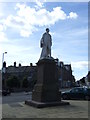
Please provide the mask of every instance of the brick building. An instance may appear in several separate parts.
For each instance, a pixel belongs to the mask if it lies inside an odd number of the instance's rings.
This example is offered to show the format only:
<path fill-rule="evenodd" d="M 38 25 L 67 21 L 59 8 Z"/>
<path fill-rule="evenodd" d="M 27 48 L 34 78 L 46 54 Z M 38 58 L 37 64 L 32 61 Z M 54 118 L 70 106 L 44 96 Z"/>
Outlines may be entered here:
<path fill-rule="evenodd" d="M 4 87 L 7 87 L 6 81 L 12 76 L 16 76 L 20 81 L 20 88 L 22 88 L 22 83 L 24 78 L 28 78 L 26 79 L 30 82 L 32 82 L 32 81 L 37 79 L 37 66 L 33 66 L 31 62 L 30 66 L 21 66 L 21 64 L 18 65 L 20 66 L 16 66 L 16 62 L 15 61 L 13 66 L 10 66 L 6 67 L 6 63 L 4 63 L 3 70 L 3 76 L 2 78 L 3 82 L 2 82 Z M 60 88 L 71 87 L 74 85 L 75 81 L 75 79 L 73 75 L 72 74 L 72 69 L 70 64 L 63 65 L 65 64 L 62 62 L 58 62 L 57 58 L 56 60 L 57 68 L 58 75 L 59 85 Z"/>
<path fill-rule="evenodd" d="M 80 86 L 85 86 L 90 87 L 90 71 L 88 71 L 88 74 L 80 79 L 81 80 L 76 81 L 76 84 Z"/>
<path fill-rule="evenodd" d="M 15 61 L 13 66 L 9 66 L 7 68 L 5 64 L 4 66 L 3 69 L 3 73 L 2 77 L 3 75 L 2 80 L 3 88 L 7 88 L 7 84 L 6 81 L 10 78 L 14 76 L 17 78 L 18 78 L 18 79 L 20 82 L 20 88 L 22 88 L 22 86 L 24 78 L 25 78 L 30 82 L 32 82 L 33 79 L 37 79 L 34 77 L 36 77 L 36 73 L 37 69 L 35 65 L 34 67 L 30 62 L 30 66 L 21 66 L 21 64 L 18 65 L 20 66 L 16 66 L 16 62 Z"/>
<path fill-rule="evenodd" d="M 72 71 L 71 64 L 65 64 L 65 66 L 63 62 L 60 62 L 58 66 L 58 75 L 59 81 L 59 85 L 61 88 L 72 87 L 74 86 L 75 82 L 75 78 L 72 74 Z"/>

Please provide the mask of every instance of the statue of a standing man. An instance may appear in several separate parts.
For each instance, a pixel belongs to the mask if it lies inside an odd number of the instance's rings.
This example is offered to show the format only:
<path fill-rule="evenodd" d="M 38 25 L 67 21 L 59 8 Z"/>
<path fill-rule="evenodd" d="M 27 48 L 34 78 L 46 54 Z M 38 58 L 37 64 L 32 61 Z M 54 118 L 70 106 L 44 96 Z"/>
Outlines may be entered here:
<path fill-rule="evenodd" d="M 46 31 L 43 35 L 40 42 L 40 47 L 41 45 L 42 50 L 41 54 L 40 59 L 43 58 L 51 57 L 51 52 L 52 40 L 51 35 L 49 33 L 49 28 L 46 28 Z"/>

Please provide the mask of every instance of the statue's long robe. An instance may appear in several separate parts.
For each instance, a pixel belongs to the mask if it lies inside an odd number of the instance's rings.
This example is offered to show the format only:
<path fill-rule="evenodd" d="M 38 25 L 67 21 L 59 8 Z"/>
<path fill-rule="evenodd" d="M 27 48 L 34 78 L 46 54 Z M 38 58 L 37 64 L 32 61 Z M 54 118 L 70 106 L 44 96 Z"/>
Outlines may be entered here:
<path fill-rule="evenodd" d="M 46 32 L 47 33 L 44 33 L 42 37 L 40 42 L 42 49 L 41 55 L 40 58 L 45 57 L 51 57 L 51 49 L 52 43 L 52 39 L 50 34 Z"/>

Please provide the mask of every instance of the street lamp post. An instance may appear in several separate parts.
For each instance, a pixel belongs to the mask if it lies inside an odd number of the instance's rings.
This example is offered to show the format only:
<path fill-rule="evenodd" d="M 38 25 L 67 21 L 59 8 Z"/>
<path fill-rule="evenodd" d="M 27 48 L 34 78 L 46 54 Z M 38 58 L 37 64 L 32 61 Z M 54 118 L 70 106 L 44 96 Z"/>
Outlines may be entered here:
<path fill-rule="evenodd" d="M 7 54 L 7 52 L 4 52 L 2 56 L 2 73 L 3 71 L 3 66 L 4 58 L 4 54 Z"/>
<path fill-rule="evenodd" d="M 5 68 L 3 67 L 4 59 L 4 54 L 7 54 L 7 52 L 4 52 L 2 55 L 2 90 L 5 86 L 5 82 L 4 78 Z"/>

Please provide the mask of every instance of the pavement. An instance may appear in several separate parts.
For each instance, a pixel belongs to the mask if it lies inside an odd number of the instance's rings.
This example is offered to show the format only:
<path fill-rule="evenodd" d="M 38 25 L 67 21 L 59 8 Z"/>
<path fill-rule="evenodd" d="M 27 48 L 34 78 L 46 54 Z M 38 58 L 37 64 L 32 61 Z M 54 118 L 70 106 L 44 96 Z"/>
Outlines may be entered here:
<path fill-rule="evenodd" d="M 35 108 L 31 106 L 25 105 L 23 100 L 23 102 L 17 102 L 6 104 L 2 104 L 2 117 L 5 118 L 88 118 L 88 101 L 82 101 L 84 100 L 80 101 L 76 100 L 77 101 L 73 100 L 65 100 L 71 103 L 69 104 L 71 105 L 62 106 L 58 106 L 43 108 Z"/>

